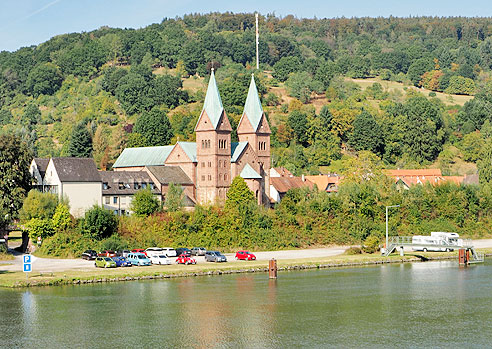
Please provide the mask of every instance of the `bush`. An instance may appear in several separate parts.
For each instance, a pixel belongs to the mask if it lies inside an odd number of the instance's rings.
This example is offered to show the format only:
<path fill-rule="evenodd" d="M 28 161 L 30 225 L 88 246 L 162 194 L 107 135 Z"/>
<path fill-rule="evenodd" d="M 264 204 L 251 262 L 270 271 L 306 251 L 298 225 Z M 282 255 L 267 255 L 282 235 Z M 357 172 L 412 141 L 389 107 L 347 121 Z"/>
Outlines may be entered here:
<path fill-rule="evenodd" d="M 362 250 L 366 253 L 371 253 L 371 254 L 376 252 L 379 251 L 379 238 L 373 235 L 369 235 L 365 240 L 363 244 Z"/>
<path fill-rule="evenodd" d="M 430 92 L 429 93 L 429 97 L 436 97 L 436 92 L 432 91 Z"/>
<path fill-rule="evenodd" d="M 160 207 L 160 203 L 158 199 L 152 194 L 150 187 L 146 187 L 148 188 L 138 190 L 135 194 L 131 203 L 131 209 L 135 215 L 140 216 L 148 216 L 158 211 Z"/>
<path fill-rule="evenodd" d="M 31 218 L 25 225 L 25 226 L 29 232 L 29 236 L 32 241 L 35 241 L 40 236 L 43 240 L 49 236 L 54 235 L 55 231 L 53 227 L 51 219 Z"/>
<path fill-rule="evenodd" d="M 42 193 L 37 190 L 32 189 L 28 194 L 19 213 L 20 214 L 20 218 L 24 223 L 34 218 L 47 219 L 51 219 L 55 211 L 58 204 L 58 199 L 56 195 L 51 193 Z"/>
<path fill-rule="evenodd" d="M 82 233 L 90 237 L 90 238 L 99 240 L 111 236 L 115 231 L 116 233 L 118 223 L 117 218 L 112 212 L 101 207 L 96 205 L 95 205 L 86 212 L 84 217 L 81 221 L 80 228 Z"/>
<path fill-rule="evenodd" d="M 128 248 L 128 243 L 124 240 L 123 240 L 119 235 L 115 234 L 110 237 L 101 241 L 99 245 L 99 250 L 109 250 L 116 251 L 126 249 Z"/>
<path fill-rule="evenodd" d="M 348 255 L 357 255 L 362 253 L 362 252 L 361 248 L 355 247 L 351 247 L 345 251 L 345 254 Z"/>
<path fill-rule="evenodd" d="M 59 232 L 52 236 L 45 239 L 41 247 L 36 252 L 36 254 L 67 258 L 79 258 L 84 251 L 89 248 L 96 248 L 95 243 L 88 238 L 79 233 L 69 232 Z"/>

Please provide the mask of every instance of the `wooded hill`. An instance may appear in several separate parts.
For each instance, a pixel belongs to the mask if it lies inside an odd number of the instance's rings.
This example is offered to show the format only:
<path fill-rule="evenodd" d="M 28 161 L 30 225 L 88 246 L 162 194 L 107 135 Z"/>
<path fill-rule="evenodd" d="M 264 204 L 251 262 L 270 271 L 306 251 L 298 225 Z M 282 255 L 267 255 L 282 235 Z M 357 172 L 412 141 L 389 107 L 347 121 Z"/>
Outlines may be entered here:
<path fill-rule="evenodd" d="M 192 140 L 194 126 L 202 105 L 210 67 L 216 67 L 219 88 L 225 108 L 234 127 L 240 119 L 251 72 L 255 74 L 262 100 L 272 126 L 272 156 L 274 164 L 285 166 L 294 172 L 342 171 L 347 168 L 345 159 L 362 150 L 368 150 L 383 160 L 387 167 L 440 166 L 445 174 L 474 172 L 474 165 L 454 166 L 478 160 L 491 153 L 492 78 L 492 18 L 449 18 L 419 17 L 407 18 L 299 19 L 292 17 L 260 16 L 260 71 L 253 70 L 255 61 L 254 14 L 213 13 L 205 15 L 191 15 L 163 21 L 138 30 L 103 28 L 90 32 L 59 35 L 37 46 L 25 47 L 13 52 L 0 52 L 0 124 L 4 133 L 19 133 L 40 156 L 93 156 L 101 168 L 109 167 L 125 146 L 164 145 L 178 140 Z M 463 95 L 475 95 L 465 102 Z M 362 84 L 371 77 L 375 83 Z"/>

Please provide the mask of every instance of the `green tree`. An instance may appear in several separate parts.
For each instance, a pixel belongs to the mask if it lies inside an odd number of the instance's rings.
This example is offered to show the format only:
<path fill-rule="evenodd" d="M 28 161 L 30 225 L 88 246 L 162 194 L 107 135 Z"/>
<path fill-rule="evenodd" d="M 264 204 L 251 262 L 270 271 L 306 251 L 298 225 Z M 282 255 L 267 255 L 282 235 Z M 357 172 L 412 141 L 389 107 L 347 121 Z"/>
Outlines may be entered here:
<path fill-rule="evenodd" d="M 115 90 L 115 95 L 120 102 L 124 110 L 129 114 L 133 114 L 141 112 L 150 108 L 152 101 L 148 93 L 149 85 L 145 78 L 140 75 L 133 72 L 130 72 L 118 80 L 118 85 Z"/>
<path fill-rule="evenodd" d="M 420 86 L 423 74 L 428 71 L 434 70 L 435 65 L 432 59 L 425 58 L 421 58 L 414 61 L 410 66 L 407 73 L 408 77 L 415 86 Z"/>
<path fill-rule="evenodd" d="M 142 135 L 146 146 L 159 146 L 168 145 L 174 135 L 172 128 L 165 112 L 158 109 L 157 107 L 148 112 L 144 112 L 138 119 L 133 130 L 133 131 Z"/>
<path fill-rule="evenodd" d="M 173 183 L 169 183 L 168 188 L 165 199 L 165 206 L 167 211 L 170 212 L 175 212 L 180 210 L 183 206 L 183 194 L 184 196 L 183 188 L 179 185 Z"/>
<path fill-rule="evenodd" d="M 43 240 L 48 237 L 53 235 L 55 232 L 52 222 L 50 219 L 33 218 L 24 224 L 29 232 L 29 236 L 32 241 L 35 241 L 40 236 Z"/>
<path fill-rule="evenodd" d="M 29 103 L 24 110 L 21 120 L 22 125 L 26 126 L 29 131 L 33 130 L 33 129 L 39 122 L 41 118 L 41 112 L 36 104 L 32 103 Z"/>
<path fill-rule="evenodd" d="M 86 211 L 84 217 L 81 221 L 80 226 L 81 232 L 91 238 L 99 240 L 106 238 L 110 236 L 116 232 L 118 226 L 118 222 L 117 218 L 111 211 L 107 210 L 99 206 L 95 205 Z"/>
<path fill-rule="evenodd" d="M 32 95 L 36 97 L 41 94 L 50 95 L 54 94 L 62 85 L 63 77 L 58 67 L 52 63 L 43 63 L 35 66 L 29 74 L 26 84 L 28 89 Z"/>
<path fill-rule="evenodd" d="M 475 91 L 475 84 L 473 80 L 469 78 L 467 78 L 460 76 L 452 76 L 449 81 L 449 85 L 448 86 L 445 90 L 445 92 L 451 94 L 470 95 L 474 93 Z"/>
<path fill-rule="evenodd" d="M 51 219 L 56 209 L 59 202 L 58 198 L 55 194 L 49 193 L 43 193 L 35 189 L 29 191 L 29 192 L 23 203 L 23 205 L 19 212 L 19 216 L 22 222 L 26 222 L 33 218 L 47 219 Z"/>
<path fill-rule="evenodd" d="M 225 206 L 227 208 L 234 208 L 245 207 L 252 204 L 256 203 L 255 197 L 252 191 L 248 187 L 246 183 L 242 177 L 237 176 L 233 180 L 229 189 L 226 196 L 227 196 Z"/>
<path fill-rule="evenodd" d="M 323 84 L 317 81 L 312 79 L 310 74 L 306 72 L 300 72 L 296 73 L 292 73 L 287 80 L 286 83 L 290 96 L 298 98 L 301 102 L 306 103 L 310 101 L 312 92 L 320 93 L 323 92 Z"/>
<path fill-rule="evenodd" d="M 136 216 L 148 216 L 158 211 L 160 207 L 160 203 L 158 199 L 152 194 L 150 187 L 146 187 L 148 188 L 138 190 L 135 194 L 132 200 L 131 205 L 131 209 Z"/>
<path fill-rule="evenodd" d="M 308 122 L 306 114 L 297 110 L 293 110 L 289 115 L 287 123 L 288 125 L 293 131 L 295 139 L 298 143 L 303 145 L 307 145 L 308 139 Z"/>
<path fill-rule="evenodd" d="M 358 151 L 363 150 L 368 150 L 374 152 L 372 153 L 381 154 L 382 152 L 382 146 L 381 131 L 379 125 L 374 118 L 370 113 L 365 110 L 355 118 L 353 132 L 349 136 L 349 142 L 352 147 Z"/>
<path fill-rule="evenodd" d="M 53 228 L 56 232 L 60 232 L 65 231 L 72 227 L 72 218 L 69 211 L 69 207 L 62 203 L 58 205 L 54 213 L 51 220 Z"/>
<path fill-rule="evenodd" d="M 480 131 L 477 131 L 466 134 L 461 141 L 461 148 L 463 152 L 463 159 L 466 161 L 476 162 L 480 159 L 480 154 L 483 148 L 485 143 Z"/>
<path fill-rule="evenodd" d="M 298 57 L 292 56 L 287 56 L 289 57 L 284 57 L 279 60 L 273 67 L 274 71 L 272 75 L 277 79 L 282 82 L 286 81 L 290 73 L 300 70 L 301 63 Z"/>
<path fill-rule="evenodd" d="M 92 152 L 92 138 L 86 125 L 84 122 L 76 124 L 71 133 L 68 149 L 68 155 L 73 157 L 77 157 L 86 158 L 91 156 Z"/>
<path fill-rule="evenodd" d="M 480 158 L 477 162 L 480 183 L 483 184 L 490 183 L 492 179 L 492 139 L 487 139 L 481 153 Z"/>
<path fill-rule="evenodd" d="M 0 186 L 2 193 L 0 197 L 0 226 L 17 217 L 18 212 L 22 205 L 27 193 L 31 187 L 32 178 L 29 172 L 29 168 L 32 157 L 31 151 L 28 148 L 25 143 L 21 141 L 18 137 L 11 135 L 0 135 Z"/>

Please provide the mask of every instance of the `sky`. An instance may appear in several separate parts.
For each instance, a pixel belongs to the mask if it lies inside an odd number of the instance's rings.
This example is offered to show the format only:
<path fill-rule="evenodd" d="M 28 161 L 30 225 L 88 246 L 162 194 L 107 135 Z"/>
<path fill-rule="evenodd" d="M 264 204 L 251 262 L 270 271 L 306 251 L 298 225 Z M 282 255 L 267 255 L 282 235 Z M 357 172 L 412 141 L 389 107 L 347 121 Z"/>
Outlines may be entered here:
<path fill-rule="evenodd" d="M 278 16 L 285 16 L 291 14 L 299 18 L 316 18 L 397 16 L 397 17 L 420 16 L 492 16 L 492 2 L 488 0 L 469 0 L 465 2 L 461 0 L 411 0 L 336 0 L 251 0 L 245 1 L 229 0 L 29 0 L 1 0 L 0 23 L 0 50 L 14 51 L 23 46 L 37 45 L 56 35 L 74 32 L 90 31 L 105 26 L 124 28 L 141 28 L 153 23 L 160 23 L 163 18 L 172 18 L 192 13 L 227 12 L 245 12 L 252 13 L 256 11 L 263 15 L 274 13 Z"/>

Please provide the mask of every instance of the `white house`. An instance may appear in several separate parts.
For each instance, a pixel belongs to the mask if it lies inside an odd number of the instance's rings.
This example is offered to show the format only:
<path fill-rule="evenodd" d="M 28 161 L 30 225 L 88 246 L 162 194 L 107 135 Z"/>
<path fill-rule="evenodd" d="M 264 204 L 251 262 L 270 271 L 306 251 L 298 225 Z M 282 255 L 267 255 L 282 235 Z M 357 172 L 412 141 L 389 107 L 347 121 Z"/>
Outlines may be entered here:
<path fill-rule="evenodd" d="M 44 192 L 49 192 L 57 194 L 60 199 L 64 198 L 68 199 L 70 207 L 70 213 L 75 217 L 81 217 L 87 209 L 96 204 L 100 206 L 102 203 L 102 181 L 93 159 L 83 158 L 50 158 L 43 177 L 40 166 L 43 162 L 38 159 L 34 159 L 30 168 L 31 175 L 37 180 L 37 189 L 41 189 Z M 39 183 L 39 177 L 41 177 L 41 185 Z"/>

